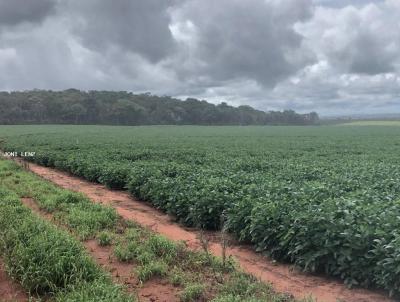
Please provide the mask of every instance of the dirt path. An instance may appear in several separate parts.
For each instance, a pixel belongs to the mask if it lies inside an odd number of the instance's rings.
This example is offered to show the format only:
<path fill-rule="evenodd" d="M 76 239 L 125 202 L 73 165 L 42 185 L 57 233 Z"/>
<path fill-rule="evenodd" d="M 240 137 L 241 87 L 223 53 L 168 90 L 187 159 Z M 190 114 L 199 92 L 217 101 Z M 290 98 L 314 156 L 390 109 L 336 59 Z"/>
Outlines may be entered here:
<path fill-rule="evenodd" d="M 352 302 L 383 302 L 396 301 L 387 297 L 384 293 L 362 289 L 348 289 L 338 281 L 322 277 L 306 274 L 293 270 L 291 266 L 275 263 L 263 256 L 253 251 L 250 247 L 236 245 L 227 248 L 227 254 L 235 257 L 244 271 L 250 273 L 264 281 L 271 283 L 277 292 L 288 293 L 299 299 L 310 296 L 314 297 L 319 302 L 335 302 L 339 301 Z M 169 216 L 164 214 L 147 204 L 134 199 L 126 192 L 110 190 L 101 185 L 92 183 L 66 173 L 49 168 L 36 165 L 31 163 L 28 168 L 38 175 L 64 188 L 84 193 L 95 202 L 112 206 L 125 219 L 132 220 L 157 232 L 173 240 L 184 240 L 191 249 L 200 249 L 200 244 L 197 232 L 183 227 L 173 222 Z M 219 257 L 222 249 L 220 243 L 214 242 L 210 244 L 211 252 Z"/>
<path fill-rule="evenodd" d="M 14 302 L 24 302 L 29 300 L 28 296 L 24 290 L 17 284 L 10 279 L 5 270 L 4 265 L 4 264 L 0 258 L 0 301 L 5 302 L 11 301 Z"/>
<path fill-rule="evenodd" d="M 132 264 L 119 262 L 114 255 L 112 248 L 108 246 L 101 247 L 103 246 L 98 245 L 97 241 L 92 239 L 84 242 L 82 242 L 86 249 L 92 257 L 104 270 L 109 272 L 115 282 L 125 286 L 128 292 L 135 294 L 137 293 L 140 302 L 179 302 L 179 289 L 173 286 L 164 280 L 160 280 L 156 278 L 150 280 L 141 285 L 139 281 L 135 276 L 133 271 L 136 265 Z M 42 217 L 52 222 L 54 221 L 53 216 L 52 215 L 41 210 L 33 199 L 29 198 L 22 198 L 23 204 Z M 0 301 L 2 301 L 0 295 Z"/>

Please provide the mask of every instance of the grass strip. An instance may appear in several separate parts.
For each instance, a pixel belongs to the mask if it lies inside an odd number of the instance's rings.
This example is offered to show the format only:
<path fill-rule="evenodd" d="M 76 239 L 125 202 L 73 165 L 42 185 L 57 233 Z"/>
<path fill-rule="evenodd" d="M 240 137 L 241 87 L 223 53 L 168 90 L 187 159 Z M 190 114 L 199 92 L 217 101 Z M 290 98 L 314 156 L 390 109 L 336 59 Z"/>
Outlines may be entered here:
<path fill-rule="evenodd" d="M 114 297 L 111 301 L 134 301 L 131 297 L 125 294 L 121 288 L 113 284 L 110 278 L 99 268 L 85 251 L 81 243 L 68 233 L 55 227 L 55 226 L 32 213 L 30 209 L 24 207 L 16 194 L 1 187 L 0 192 L 0 252 L 4 260 L 6 269 L 9 275 L 21 284 L 25 290 L 31 294 L 41 296 L 53 296 L 58 301 L 109 301 L 108 297 Z M 85 296 L 89 299 L 81 299 Z"/>

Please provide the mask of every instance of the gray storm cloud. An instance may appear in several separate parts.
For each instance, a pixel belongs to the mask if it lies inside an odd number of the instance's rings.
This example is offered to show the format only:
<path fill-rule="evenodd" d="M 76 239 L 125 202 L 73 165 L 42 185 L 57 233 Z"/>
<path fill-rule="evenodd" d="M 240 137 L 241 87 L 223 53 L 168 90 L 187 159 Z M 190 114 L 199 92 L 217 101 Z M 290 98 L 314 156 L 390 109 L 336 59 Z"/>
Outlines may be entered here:
<path fill-rule="evenodd" d="M 215 83 L 237 79 L 255 79 L 259 84 L 269 87 L 275 86 L 278 82 L 297 71 L 311 61 L 313 56 L 302 48 L 303 37 L 294 30 L 293 25 L 297 22 L 303 21 L 312 16 L 312 2 L 306 0 L 294 1 L 224 0 L 217 1 L 209 0 L 199 1 L 198 0 L 187 1 L 183 5 L 175 10 L 175 19 L 179 30 L 193 33 L 191 38 L 185 41 L 188 45 L 182 47 L 188 49 L 187 58 L 195 63 L 183 65 L 190 67 L 183 71 L 185 76 L 203 78 Z"/>
<path fill-rule="evenodd" d="M 64 0 L 0 0 L 0 89 L 12 90 L 40 88 L 49 89 L 63 89 L 74 87 L 81 89 L 110 89 L 173 95 L 172 96 L 205 98 L 213 102 L 227 101 L 235 105 L 248 104 L 260 109 L 293 109 L 303 111 L 316 110 L 324 114 L 360 111 L 400 111 L 400 4 L 399 0 L 334 0 L 220 0 L 216 1 L 206 0 Z"/>
<path fill-rule="evenodd" d="M 13 26 L 25 22 L 40 22 L 52 12 L 56 4 L 57 3 L 53 0 L 0 0 L 0 25 L 8 25 Z"/>
<path fill-rule="evenodd" d="M 77 1 L 70 1 L 71 19 L 79 15 L 81 22 L 76 23 L 73 29 L 74 33 L 79 37 L 83 45 L 96 51 L 103 52 L 108 49 L 117 47 L 124 51 L 136 53 L 153 62 L 156 62 L 162 59 L 173 51 L 175 44 L 169 26 L 171 21 L 168 12 L 168 8 L 175 3 L 169 0 L 151 0 L 143 1 L 121 0 L 112 1 L 106 0 L 93 0 Z"/>
<path fill-rule="evenodd" d="M 347 6 L 362 6 L 366 4 L 367 3 L 378 3 L 385 2 L 385 0 L 372 0 L 368 1 L 364 0 L 315 0 L 315 3 L 320 5 L 333 7 L 336 8 L 341 8 Z"/>

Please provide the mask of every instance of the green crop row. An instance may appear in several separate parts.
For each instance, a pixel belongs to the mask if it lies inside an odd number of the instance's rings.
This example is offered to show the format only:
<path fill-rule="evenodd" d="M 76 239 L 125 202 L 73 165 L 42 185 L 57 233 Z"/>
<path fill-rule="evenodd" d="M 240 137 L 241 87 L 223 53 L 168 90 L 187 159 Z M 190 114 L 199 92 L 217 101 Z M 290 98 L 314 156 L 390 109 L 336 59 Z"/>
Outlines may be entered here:
<path fill-rule="evenodd" d="M 3 149 L 10 151 L 36 151 L 36 156 L 30 159 L 39 164 L 60 169 L 116 189 L 127 189 L 135 196 L 174 216 L 183 224 L 211 229 L 226 228 L 240 240 L 253 243 L 258 251 L 266 253 L 275 259 L 292 262 L 306 271 L 321 272 L 343 279 L 349 286 L 358 285 L 383 288 L 393 293 L 400 293 L 400 248 L 399 244 L 400 210 L 400 127 L 164 127 L 82 127 L 41 126 L 36 128 L 16 128 L 4 135 Z"/>
<path fill-rule="evenodd" d="M 31 294 L 45 296 L 51 295 L 58 302 L 73 301 L 132 301 L 119 286 L 112 284 L 111 279 L 107 277 L 86 253 L 80 243 L 69 234 L 56 228 L 32 213 L 28 208 L 24 207 L 19 199 L 11 192 L 1 189 L 0 194 L 0 254 L 5 263 L 8 274 L 17 281 Z"/>

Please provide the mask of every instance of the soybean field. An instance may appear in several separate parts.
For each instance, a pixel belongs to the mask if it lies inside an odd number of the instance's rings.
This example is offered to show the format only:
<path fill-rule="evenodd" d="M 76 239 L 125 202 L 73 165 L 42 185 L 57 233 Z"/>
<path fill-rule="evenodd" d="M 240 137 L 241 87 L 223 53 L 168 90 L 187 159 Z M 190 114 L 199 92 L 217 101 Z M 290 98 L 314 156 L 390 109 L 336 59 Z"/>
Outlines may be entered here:
<path fill-rule="evenodd" d="M 279 261 L 292 263 L 306 271 L 322 273 L 342 279 L 349 286 L 378 287 L 394 293 L 400 293 L 400 126 L 391 125 L 309 126 L 225 126 L 221 127 L 203 126 L 144 126 L 130 127 L 108 126 L 0 126 L 1 150 L 33 155 L 25 158 L 41 165 L 56 168 L 115 189 L 128 189 L 132 195 L 168 213 L 187 226 L 216 230 L 224 228 L 241 241 L 253 244 L 256 249 Z"/>

